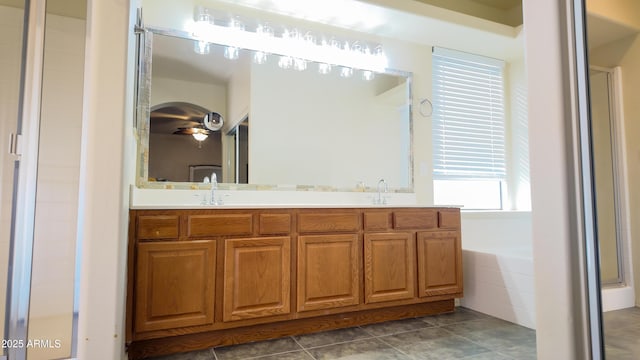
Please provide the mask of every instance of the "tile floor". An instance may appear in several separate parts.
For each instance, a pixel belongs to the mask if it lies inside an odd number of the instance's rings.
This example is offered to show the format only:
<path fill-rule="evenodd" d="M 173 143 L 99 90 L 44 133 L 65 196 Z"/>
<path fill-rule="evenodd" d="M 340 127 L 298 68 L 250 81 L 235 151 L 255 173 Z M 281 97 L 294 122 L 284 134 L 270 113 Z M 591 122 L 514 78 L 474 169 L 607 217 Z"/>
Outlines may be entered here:
<path fill-rule="evenodd" d="M 535 331 L 467 309 L 459 307 L 454 313 L 388 322 L 383 323 L 265 341 L 211 349 L 201 351 L 154 358 L 153 360 L 234 360 L 246 359 L 267 360 L 329 360 L 340 359 L 359 360 L 432 359 L 445 360 L 454 359 L 477 360 L 519 360 L 536 359 Z M 640 360 L 640 307 L 604 313 L 606 354 L 607 360 Z"/>
<path fill-rule="evenodd" d="M 271 360 L 325 360 L 342 359 L 357 360 L 434 359 L 503 360 L 512 359 L 523 360 L 536 358 L 535 341 L 535 331 L 464 308 L 457 308 L 454 313 L 395 321 L 271 340 L 225 347 L 155 358 L 152 360 L 231 360 L 248 359 Z"/>
<path fill-rule="evenodd" d="M 640 308 L 636 307 L 627 309 L 607 312 L 604 315 L 605 356 L 607 360 L 636 360 L 640 359 Z"/>

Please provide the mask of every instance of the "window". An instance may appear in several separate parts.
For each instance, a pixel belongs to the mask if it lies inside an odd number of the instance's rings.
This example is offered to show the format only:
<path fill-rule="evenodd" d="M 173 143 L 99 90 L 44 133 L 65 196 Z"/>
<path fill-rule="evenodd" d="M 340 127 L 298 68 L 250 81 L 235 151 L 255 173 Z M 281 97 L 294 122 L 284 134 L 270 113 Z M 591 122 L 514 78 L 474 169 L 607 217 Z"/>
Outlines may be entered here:
<path fill-rule="evenodd" d="M 433 48 L 433 148 L 434 204 L 462 205 L 468 209 L 502 209 L 503 185 L 506 177 L 504 101 L 504 65 L 503 61 L 441 48 Z"/>

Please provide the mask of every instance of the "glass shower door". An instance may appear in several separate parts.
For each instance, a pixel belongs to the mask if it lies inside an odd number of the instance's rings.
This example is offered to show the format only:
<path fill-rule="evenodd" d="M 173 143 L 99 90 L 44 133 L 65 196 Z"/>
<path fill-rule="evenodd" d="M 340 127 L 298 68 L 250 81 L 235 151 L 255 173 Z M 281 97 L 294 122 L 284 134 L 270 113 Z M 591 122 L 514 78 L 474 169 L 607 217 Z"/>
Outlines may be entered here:
<path fill-rule="evenodd" d="M 0 180 L 1 219 L 0 234 L 0 283 L 2 331 L 4 341 L 0 359 L 18 360 L 59 359 L 73 358 L 75 354 L 74 324 L 77 317 L 76 297 L 78 204 L 80 149 L 83 93 L 86 0 L 54 0 L 24 1 L 21 8 L 12 7 L 20 1 L 0 1 Z M 21 131 L 18 147 L 13 135 Z"/>
<path fill-rule="evenodd" d="M 78 218 L 78 205 L 80 162 L 80 149 L 82 117 L 86 4 L 86 0 L 47 0 L 40 111 L 40 124 L 37 169 L 35 212 L 30 303 L 28 321 L 28 339 L 44 341 L 44 345 L 27 348 L 28 360 L 72 358 L 74 345 L 73 331 L 75 307 L 74 299 Z"/>
<path fill-rule="evenodd" d="M 23 36 L 25 1 L 12 1 L 11 6 L 0 2 L 0 156 L 0 329 L 1 339 L 9 340 L 6 335 L 5 321 L 8 278 L 13 199 L 17 163 L 18 157 L 14 154 L 16 137 L 19 117 L 21 85 Z M 0 350 L 0 358 L 7 355 L 4 346 Z"/>

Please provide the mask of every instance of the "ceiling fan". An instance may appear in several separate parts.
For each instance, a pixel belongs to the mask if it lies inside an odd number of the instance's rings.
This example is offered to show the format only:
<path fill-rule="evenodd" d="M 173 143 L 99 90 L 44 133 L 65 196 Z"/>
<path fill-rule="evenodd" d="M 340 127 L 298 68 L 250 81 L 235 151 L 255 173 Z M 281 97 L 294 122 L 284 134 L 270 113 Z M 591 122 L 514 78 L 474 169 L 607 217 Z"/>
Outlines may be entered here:
<path fill-rule="evenodd" d="M 224 124 L 224 120 L 220 113 L 210 111 L 197 105 L 183 102 L 171 102 L 154 106 L 151 110 L 151 132 L 168 133 L 179 135 L 191 135 L 199 142 L 204 141 L 212 132 L 220 130 Z"/>
<path fill-rule="evenodd" d="M 198 141 L 203 141 L 207 138 L 211 131 L 206 129 L 204 129 L 202 125 L 197 125 L 193 127 L 181 127 L 177 129 L 179 130 L 174 131 L 173 134 L 184 135 L 191 135 Z"/>

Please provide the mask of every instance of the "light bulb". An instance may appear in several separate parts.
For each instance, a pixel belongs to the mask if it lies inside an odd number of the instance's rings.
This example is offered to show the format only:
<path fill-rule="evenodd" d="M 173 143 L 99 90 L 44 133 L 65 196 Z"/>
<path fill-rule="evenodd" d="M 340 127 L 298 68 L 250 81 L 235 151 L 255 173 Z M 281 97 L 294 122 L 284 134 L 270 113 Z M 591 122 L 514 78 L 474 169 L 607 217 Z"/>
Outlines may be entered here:
<path fill-rule="evenodd" d="M 328 44 L 330 48 L 336 50 L 336 49 L 340 49 L 340 45 L 339 41 L 334 38 L 331 38 Z"/>
<path fill-rule="evenodd" d="M 332 69 L 332 65 L 327 63 L 319 63 L 318 66 L 318 72 L 321 74 L 325 75 L 330 73 Z"/>
<path fill-rule="evenodd" d="M 264 37 L 269 39 L 274 37 L 274 33 L 273 28 L 266 24 L 259 24 L 256 30 L 256 34 Z M 268 53 L 263 51 L 255 51 L 254 55 L 253 60 L 256 64 L 263 64 L 267 62 Z"/>
<path fill-rule="evenodd" d="M 362 46 L 361 50 L 362 54 L 366 56 L 370 56 L 371 55 L 371 51 L 369 47 L 366 44 Z"/>
<path fill-rule="evenodd" d="M 383 49 L 381 45 L 379 45 L 375 47 L 373 51 L 373 55 L 378 58 L 385 58 L 385 55 Z"/>
<path fill-rule="evenodd" d="M 257 26 L 256 32 L 257 34 L 271 38 L 272 37 L 274 37 L 274 31 L 272 27 L 267 24 L 261 24 Z"/>
<path fill-rule="evenodd" d="M 293 63 L 293 58 L 289 56 L 280 56 L 279 63 L 278 61 L 278 66 L 283 69 L 289 69 L 292 67 Z"/>
<path fill-rule="evenodd" d="M 205 133 L 200 132 L 196 132 L 191 135 L 195 138 L 194 139 L 200 142 L 204 141 L 209 136 Z"/>
<path fill-rule="evenodd" d="M 197 54 L 204 55 L 209 54 L 210 52 L 210 44 L 206 41 L 201 40 L 199 41 L 195 41 L 194 44 L 194 50 Z"/>
<path fill-rule="evenodd" d="M 306 44 L 310 46 L 315 46 L 316 44 L 316 39 L 314 35 L 310 32 L 308 32 L 304 35 L 303 39 Z"/>
<path fill-rule="evenodd" d="M 351 47 L 351 51 L 352 51 L 359 54 L 362 53 L 362 47 L 359 41 L 355 41 Z"/>
<path fill-rule="evenodd" d="M 227 46 L 225 49 L 224 53 L 224 57 L 230 60 L 235 60 L 239 58 L 239 48 L 235 47 Z"/>
<path fill-rule="evenodd" d="M 340 68 L 340 76 L 344 78 L 348 78 L 352 76 L 353 74 L 353 70 L 352 68 L 343 66 L 343 67 Z"/>
<path fill-rule="evenodd" d="M 246 29 L 245 28 L 244 24 L 240 21 L 239 17 L 236 16 L 236 17 L 230 19 L 228 26 L 229 28 L 234 29 L 239 31 L 243 31 Z"/>
<path fill-rule="evenodd" d="M 194 26 L 192 33 L 194 36 L 199 37 L 206 36 L 211 24 L 212 24 L 213 20 L 209 13 L 208 9 L 200 7 L 198 6 L 195 19 Z"/>
<path fill-rule="evenodd" d="M 267 53 L 260 51 L 255 51 L 253 59 L 254 63 L 258 64 L 262 64 L 266 63 L 267 59 Z"/>
<path fill-rule="evenodd" d="M 211 17 L 207 8 L 198 7 L 197 10 L 196 18 L 196 22 L 204 22 L 208 23 L 211 21 Z"/>
<path fill-rule="evenodd" d="M 293 61 L 293 68 L 298 71 L 302 71 L 306 70 L 307 66 L 307 61 L 304 60 L 299 58 L 294 58 Z"/>
<path fill-rule="evenodd" d="M 245 30 L 244 24 L 240 21 L 238 17 L 234 17 L 229 20 L 228 27 L 235 32 L 241 32 Z M 224 53 L 224 57 L 230 60 L 235 60 L 239 58 L 239 48 L 232 46 L 226 46 Z"/>

